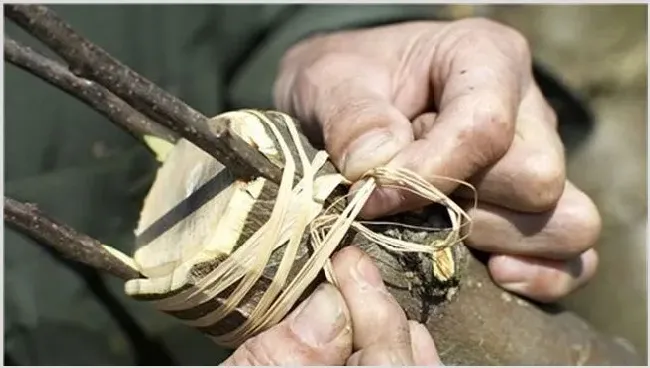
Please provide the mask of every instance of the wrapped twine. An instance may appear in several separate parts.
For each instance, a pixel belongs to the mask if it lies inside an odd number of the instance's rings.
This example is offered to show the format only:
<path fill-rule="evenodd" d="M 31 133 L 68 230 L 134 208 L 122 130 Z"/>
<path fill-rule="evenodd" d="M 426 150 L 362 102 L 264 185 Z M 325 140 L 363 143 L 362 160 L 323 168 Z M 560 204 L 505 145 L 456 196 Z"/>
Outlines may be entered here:
<path fill-rule="evenodd" d="M 157 309 L 169 313 L 195 308 L 215 298 L 229 288 L 234 289 L 220 306 L 195 319 L 183 319 L 183 323 L 198 328 L 213 326 L 222 320 L 236 308 L 260 278 L 274 251 L 286 245 L 280 262 L 271 282 L 245 322 L 225 334 L 210 337 L 219 345 L 233 347 L 280 322 L 322 270 L 330 283 L 337 284 L 329 259 L 351 228 L 373 243 L 396 252 L 415 252 L 429 254 L 432 258 L 436 277 L 443 280 L 451 276 L 453 261 L 450 248 L 463 240 L 460 235 L 462 226 L 471 226 L 471 220 L 465 211 L 431 184 L 410 170 L 382 167 L 371 170 L 362 176 L 362 184 L 345 207 L 340 213 L 333 211 L 333 206 L 347 197 L 342 197 L 325 209 L 322 205 L 339 184 L 350 184 L 341 174 L 335 173 L 315 176 L 328 159 L 326 151 L 318 151 L 311 162 L 308 158 L 293 120 L 287 115 L 275 113 L 288 130 L 290 141 L 286 140 L 265 113 L 254 110 L 243 110 L 219 115 L 239 124 L 238 129 L 253 132 L 252 121 L 267 127 L 273 134 L 285 159 L 282 178 L 270 217 L 258 230 L 202 278 L 182 290 L 149 300 Z M 357 215 L 378 185 L 403 189 L 446 207 L 451 223 L 451 228 L 446 238 L 429 244 L 419 244 L 390 237 L 373 231 L 366 226 L 373 223 L 356 221 Z M 308 243 L 313 252 L 292 280 L 287 280 L 306 231 L 310 234 Z M 144 279 L 129 280 L 125 286 L 127 294 L 137 295 Z M 294 185 L 297 164 L 288 145 L 294 146 L 302 167 L 302 178 Z M 258 149 L 263 152 L 271 147 L 258 144 Z M 473 186 L 461 181 L 457 182 L 474 190 Z M 436 229 L 422 227 L 417 229 L 432 231 Z M 137 267 L 131 258 L 128 262 Z"/>

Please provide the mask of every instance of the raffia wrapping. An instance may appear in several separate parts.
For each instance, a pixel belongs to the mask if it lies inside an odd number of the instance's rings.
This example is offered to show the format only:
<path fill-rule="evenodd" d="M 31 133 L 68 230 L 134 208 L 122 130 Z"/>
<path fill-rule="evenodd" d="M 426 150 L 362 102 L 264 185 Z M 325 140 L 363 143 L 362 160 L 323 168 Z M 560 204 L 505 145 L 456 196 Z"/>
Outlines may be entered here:
<path fill-rule="evenodd" d="M 411 171 L 381 167 L 370 171 L 363 176 L 363 183 L 346 205 L 340 205 L 347 197 L 341 196 L 325 208 L 326 201 L 340 185 L 350 184 L 341 174 L 318 172 L 328 159 L 326 152 L 318 151 L 311 160 L 307 156 L 294 121 L 288 115 L 272 112 L 275 119 L 269 119 L 270 112 L 243 110 L 219 115 L 213 119 L 228 119 L 230 130 L 255 147 L 274 163 L 284 163 L 283 177 L 279 187 L 269 192 L 267 179 L 257 178 L 248 182 L 238 180 L 219 162 L 187 141 L 182 140 L 169 150 L 157 145 L 159 156 L 165 160 L 145 201 L 136 233 L 140 242 L 133 258 L 119 255 L 148 278 L 128 281 L 125 286 L 126 293 L 138 299 L 146 299 L 158 309 L 176 316 L 188 325 L 196 327 L 210 335 L 219 345 L 236 347 L 248 338 L 276 324 L 283 318 L 322 270 L 330 282 L 337 284 L 328 260 L 349 231 L 353 230 L 380 246 L 399 252 L 417 252 L 432 256 L 434 277 L 443 281 L 451 277 L 454 270 L 450 247 L 461 242 L 460 231 L 462 226 L 472 225 L 470 219 L 462 209 L 432 185 Z M 377 185 L 403 188 L 446 207 L 452 226 L 446 238 L 426 244 L 405 241 L 372 231 L 367 223 L 355 219 Z M 219 324 L 246 298 L 271 262 L 276 265 L 272 280 L 259 295 L 249 318 L 224 333 Z M 298 270 L 294 266 L 300 247 L 305 241 L 311 250 L 307 260 Z M 294 177 L 299 166 L 302 172 L 300 179 L 294 186 Z M 284 128 L 289 133 L 283 136 L 278 128 Z M 193 199 L 199 192 L 205 192 L 199 199 Z M 419 228 L 430 232 L 440 229 Z"/>

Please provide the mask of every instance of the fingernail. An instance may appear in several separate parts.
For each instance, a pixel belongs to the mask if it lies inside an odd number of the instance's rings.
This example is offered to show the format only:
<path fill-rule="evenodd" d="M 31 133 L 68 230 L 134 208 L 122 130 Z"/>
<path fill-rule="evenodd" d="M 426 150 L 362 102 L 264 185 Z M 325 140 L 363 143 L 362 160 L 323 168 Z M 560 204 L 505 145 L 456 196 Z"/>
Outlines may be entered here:
<path fill-rule="evenodd" d="M 319 287 L 306 302 L 305 306 L 294 319 L 290 326 L 291 330 L 306 344 L 313 347 L 318 347 L 328 343 L 341 334 L 347 323 L 347 319 L 343 310 L 341 297 L 338 295 L 338 291 L 332 285 L 324 284 Z"/>
<path fill-rule="evenodd" d="M 360 288 L 365 289 L 385 290 L 385 288 L 382 277 L 378 269 L 374 264 L 370 257 L 364 254 L 359 260 L 356 265 L 356 267 L 351 270 L 351 275 Z"/>
<path fill-rule="evenodd" d="M 365 172 L 388 161 L 396 153 L 399 148 L 394 136 L 388 131 L 384 129 L 374 129 L 362 135 L 350 144 L 342 159 L 341 166 L 343 174 L 350 180 L 356 180 L 362 176 Z"/>

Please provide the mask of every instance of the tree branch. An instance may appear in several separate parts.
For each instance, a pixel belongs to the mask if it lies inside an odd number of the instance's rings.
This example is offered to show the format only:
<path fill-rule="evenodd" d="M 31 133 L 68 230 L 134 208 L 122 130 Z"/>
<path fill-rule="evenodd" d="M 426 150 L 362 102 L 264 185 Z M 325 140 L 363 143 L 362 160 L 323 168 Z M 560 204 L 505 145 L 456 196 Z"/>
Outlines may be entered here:
<path fill-rule="evenodd" d="M 452 364 L 483 364 L 487 362 L 506 364 L 526 362 L 536 364 L 638 364 L 637 356 L 609 337 L 598 334 L 584 322 L 571 313 L 559 312 L 548 313 L 500 290 L 491 280 L 483 264 L 469 256 L 458 292 L 437 295 L 429 284 L 430 264 L 404 257 L 399 258 L 365 239 L 365 249 L 378 263 L 391 292 L 411 318 L 419 318 L 436 337 L 443 359 Z M 264 176 L 278 183 L 281 177 L 281 170 L 236 136 L 230 135 L 225 122 L 209 127 L 206 117 L 120 63 L 105 52 L 80 36 L 46 7 L 29 5 L 5 5 L 5 15 L 57 52 L 72 67 L 70 72 L 59 64 L 51 65 L 36 57 L 23 60 L 23 68 L 72 94 L 100 111 L 110 111 L 111 97 L 88 101 L 89 85 L 104 88 L 152 120 L 165 125 L 216 158 L 239 177 Z M 127 280 L 143 276 L 103 248 L 100 242 L 65 225 L 48 218 L 32 204 L 25 204 L 5 197 L 5 222 L 45 246 L 51 247 L 66 257 Z M 237 325 L 250 316 L 256 300 L 250 299 L 237 307 L 228 321 Z M 214 301 L 219 305 L 226 302 L 218 296 Z M 364 239 L 352 240 L 356 244 L 364 245 Z M 256 288 L 258 295 L 266 289 Z"/>
<path fill-rule="evenodd" d="M 4 49 L 5 53 L 5 60 L 77 98 L 105 116 L 111 121 L 132 135 L 139 139 L 144 135 L 152 135 L 174 143 L 178 139 L 178 135 L 170 130 L 146 117 L 115 95 L 100 85 L 92 81 L 75 76 L 63 65 L 8 37 L 5 37 Z"/>
<path fill-rule="evenodd" d="M 173 130 L 217 159 L 238 177 L 245 179 L 261 176 L 265 177 L 276 183 L 281 181 L 282 171 L 259 152 L 236 135 L 231 134 L 225 122 L 215 125 L 209 125 L 206 117 L 177 98 L 121 63 L 106 52 L 77 33 L 51 10 L 45 6 L 35 5 L 13 5 L 4 5 L 6 16 L 22 28 L 45 44 L 67 62 L 73 74 L 97 82 L 147 116 Z"/>
<path fill-rule="evenodd" d="M 31 238 L 42 245 L 51 247 L 65 257 L 111 274 L 124 280 L 143 277 L 140 273 L 114 256 L 104 249 L 101 242 L 75 230 L 69 226 L 49 218 L 33 204 L 23 203 L 5 196 L 4 203 L 4 221 L 21 233 Z"/>

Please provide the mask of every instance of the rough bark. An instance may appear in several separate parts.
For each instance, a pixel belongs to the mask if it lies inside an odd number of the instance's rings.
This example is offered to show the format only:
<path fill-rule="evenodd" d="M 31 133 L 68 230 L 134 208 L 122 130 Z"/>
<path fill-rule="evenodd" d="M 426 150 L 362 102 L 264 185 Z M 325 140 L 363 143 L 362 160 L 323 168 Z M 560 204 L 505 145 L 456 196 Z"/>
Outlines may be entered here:
<path fill-rule="evenodd" d="M 641 364 L 640 359 L 628 346 L 617 340 L 599 333 L 576 315 L 555 305 L 539 306 L 501 289 L 492 282 L 483 263 L 463 245 L 455 246 L 453 250 L 457 265 L 457 277 L 443 284 L 433 278 L 431 261 L 425 256 L 409 254 L 394 254 L 357 235 L 346 243 L 358 245 L 373 257 L 378 265 L 391 293 L 395 296 L 410 318 L 422 321 L 432 333 L 444 363 L 456 365 L 621 365 Z M 393 222 L 439 227 L 447 226 L 444 212 L 438 206 L 430 206 L 421 214 L 402 214 L 391 217 Z M 379 228 L 374 230 L 418 242 L 423 240 L 421 233 L 408 231 L 403 228 Z M 446 233 L 426 233 L 427 239 L 442 238 Z M 310 157 L 315 150 L 308 146 Z"/>
<path fill-rule="evenodd" d="M 238 137 L 230 134 L 224 126 L 208 126 L 206 117 L 177 98 L 118 61 L 106 52 L 77 33 L 54 12 L 47 7 L 38 5 L 13 5 L 4 5 L 5 15 L 20 27 L 57 53 L 69 66 L 71 72 L 76 76 L 97 82 L 146 116 L 191 141 L 226 165 L 241 178 L 264 176 L 276 182 L 281 181 L 281 172 L 261 154 Z"/>
<path fill-rule="evenodd" d="M 409 316 L 424 323 L 434 336 L 445 364 L 480 365 L 546 364 L 551 365 L 623 365 L 639 363 L 638 357 L 623 344 L 595 331 L 577 316 L 556 306 L 541 307 L 502 290 L 493 284 L 483 264 L 463 245 L 454 246 L 453 251 L 457 266 L 456 277 L 445 283 L 433 278 L 431 260 L 423 255 L 393 253 L 369 242 L 361 236 L 351 233 L 342 246 L 353 244 L 360 246 L 375 260 L 389 289 Z M 262 277 L 241 303 L 237 309 L 218 324 L 200 329 L 209 334 L 219 335 L 238 327 L 248 317 L 270 283 L 283 252 L 281 247 L 273 255 Z M 433 205 L 420 212 L 392 216 L 391 221 L 430 227 L 448 227 L 442 207 Z M 445 237 L 445 232 L 424 233 L 390 226 L 375 226 L 373 230 L 418 242 Z M 176 318 L 193 320 L 216 308 L 233 289 L 225 291 L 218 299 L 187 310 L 172 313 Z M 310 254 L 306 237 L 292 270 L 293 275 L 300 269 Z M 267 203 L 265 211 L 257 210 L 251 211 L 251 223 L 263 223 L 270 207 Z M 212 269 L 215 265 L 203 265 L 197 272 L 196 278 Z M 315 153 L 314 149 L 303 139 L 310 157 Z M 176 214 L 178 221 L 192 214 L 188 212 Z M 330 196 L 331 202 L 345 191 L 341 190 Z M 333 172 L 333 166 L 322 168 L 321 173 Z M 277 188 L 268 187 L 270 198 Z M 286 133 L 282 126 L 277 125 L 281 132 Z M 267 112 L 268 116 L 274 117 L 274 112 Z"/>
<path fill-rule="evenodd" d="M 4 203 L 4 221 L 21 233 L 31 238 L 37 242 L 51 247 L 66 258 L 82 263 L 125 280 L 141 277 L 140 273 L 118 259 L 103 248 L 101 242 L 75 230 L 67 225 L 52 219 L 43 213 L 33 204 L 23 203 L 5 196 Z"/>
<path fill-rule="evenodd" d="M 350 237 L 345 244 L 358 244 L 376 260 L 391 291 L 410 317 L 422 321 L 433 333 L 444 362 L 448 364 L 578 364 L 611 365 L 641 364 L 639 358 L 624 345 L 596 332 L 578 317 L 568 312 L 539 307 L 501 290 L 492 283 L 483 265 L 463 246 L 454 247 L 458 268 L 458 277 L 447 283 L 440 283 L 431 277 L 431 262 L 424 257 L 392 254 L 358 237 Z M 241 178 L 264 176 L 277 184 L 282 171 L 228 130 L 226 125 L 209 126 L 205 117 L 120 63 L 105 52 L 73 32 L 70 28 L 44 6 L 6 5 L 5 12 L 11 19 L 52 48 L 69 64 L 73 75 L 95 81 L 153 120 L 166 126 L 212 155 Z M 100 256 L 100 246 L 85 236 L 59 224 L 41 227 L 43 215 L 16 217 L 5 210 L 5 221 L 9 221 L 38 241 L 54 247 L 64 253 L 73 249 L 74 259 L 108 271 L 114 269 Z M 272 264 L 256 288 L 228 320 L 230 328 L 248 316 L 273 273 Z M 422 213 L 397 216 L 396 221 L 407 223 L 431 221 L 436 223 L 445 222 L 438 208 L 432 206 Z M 422 235 L 397 229 L 376 228 L 394 235 L 418 240 Z M 323 170 L 331 171 L 335 168 L 329 163 Z M 304 256 L 295 263 L 298 268 L 304 261 Z M 441 237 L 440 232 L 425 237 Z M 120 277 L 135 277 L 124 272 Z"/>
<path fill-rule="evenodd" d="M 142 114 L 105 88 L 95 82 L 77 76 L 70 72 L 66 66 L 48 58 L 26 46 L 22 45 L 9 37 L 5 37 L 4 51 L 6 60 L 18 67 L 36 76 L 82 101 L 105 116 L 114 123 L 125 130 L 136 138 L 141 139 L 143 135 L 151 135 L 172 142 L 178 140 L 178 135 L 161 125 L 153 121 Z"/>

